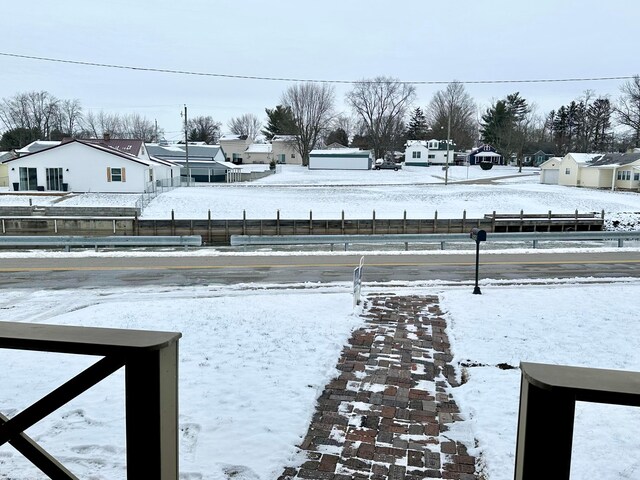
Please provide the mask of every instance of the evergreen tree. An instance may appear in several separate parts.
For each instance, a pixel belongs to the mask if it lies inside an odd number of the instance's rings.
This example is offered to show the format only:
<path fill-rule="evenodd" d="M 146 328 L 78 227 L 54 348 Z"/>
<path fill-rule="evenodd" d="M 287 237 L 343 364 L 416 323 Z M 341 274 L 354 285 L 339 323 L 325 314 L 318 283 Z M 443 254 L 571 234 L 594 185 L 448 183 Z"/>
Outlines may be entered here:
<path fill-rule="evenodd" d="M 517 159 L 519 166 L 522 166 L 523 151 L 529 128 L 529 114 L 531 110 L 526 100 L 517 93 L 508 95 L 504 100 L 499 100 L 482 115 L 481 136 L 484 142 L 493 145 L 508 162 L 514 155 Z"/>
<path fill-rule="evenodd" d="M 276 135 L 295 135 L 297 132 L 295 121 L 290 107 L 287 107 L 282 105 L 278 105 L 273 109 L 265 109 L 268 118 L 266 127 L 261 132 L 269 141 Z"/>
<path fill-rule="evenodd" d="M 337 129 L 330 131 L 325 140 L 325 145 L 329 145 L 333 143 L 338 143 L 345 146 L 345 147 L 349 145 L 349 141 L 348 136 L 345 130 L 341 128 L 337 128 Z"/>
<path fill-rule="evenodd" d="M 408 128 L 406 134 L 408 140 L 428 140 L 428 130 L 426 118 L 421 108 L 417 106 L 412 112 L 410 118 Z"/>
<path fill-rule="evenodd" d="M 41 140 L 42 135 L 38 128 L 28 128 L 18 127 L 5 131 L 0 139 L 0 150 L 12 150 L 21 148 L 36 140 Z"/>
<path fill-rule="evenodd" d="M 592 134 L 590 146 L 592 152 L 605 152 L 610 144 L 611 136 L 610 130 L 611 126 L 611 118 L 612 110 L 610 101 L 606 98 L 598 98 L 588 108 L 587 115 L 592 127 Z"/>

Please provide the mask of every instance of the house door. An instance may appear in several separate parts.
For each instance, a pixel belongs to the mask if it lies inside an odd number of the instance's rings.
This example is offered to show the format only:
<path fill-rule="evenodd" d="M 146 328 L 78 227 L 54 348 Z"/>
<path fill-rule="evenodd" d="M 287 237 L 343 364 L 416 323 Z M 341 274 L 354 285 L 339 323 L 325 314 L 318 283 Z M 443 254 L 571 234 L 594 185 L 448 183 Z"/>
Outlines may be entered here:
<path fill-rule="evenodd" d="M 46 168 L 46 186 L 47 190 L 59 191 L 63 190 L 62 186 L 63 178 L 63 168 Z"/>
<path fill-rule="evenodd" d="M 20 190 L 37 190 L 37 169 L 29 167 L 20 167 L 19 171 L 20 181 Z"/>

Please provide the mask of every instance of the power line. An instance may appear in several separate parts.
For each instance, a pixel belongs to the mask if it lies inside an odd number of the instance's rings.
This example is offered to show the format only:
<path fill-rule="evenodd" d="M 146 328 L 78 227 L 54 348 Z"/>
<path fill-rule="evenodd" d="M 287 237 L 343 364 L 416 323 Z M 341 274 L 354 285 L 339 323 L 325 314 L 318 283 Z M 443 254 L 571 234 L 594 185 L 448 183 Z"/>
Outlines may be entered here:
<path fill-rule="evenodd" d="M 268 81 L 285 82 L 303 82 L 337 84 L 376 83 L 368 80 L 343 80 L 309 79 L 240 75 L 202 72 L 144 67 L 111 64 L 60 59 L 0 52 L 0 56 L 77 65 L 128 70 L 185 75 L 224 78 Z M 550 83 L 618 80 L 629 80 L 635 76 L 614 76 L 612 77 L 595 77 L 552 79 L 492 80 L 482 80 L 456 81 L 463 84 L 497 84 L 520 83 Z M 439 85 L 452 83 L 449 81 L 430 81 L 397 81 L 401 84 L 422 85 Z"/>

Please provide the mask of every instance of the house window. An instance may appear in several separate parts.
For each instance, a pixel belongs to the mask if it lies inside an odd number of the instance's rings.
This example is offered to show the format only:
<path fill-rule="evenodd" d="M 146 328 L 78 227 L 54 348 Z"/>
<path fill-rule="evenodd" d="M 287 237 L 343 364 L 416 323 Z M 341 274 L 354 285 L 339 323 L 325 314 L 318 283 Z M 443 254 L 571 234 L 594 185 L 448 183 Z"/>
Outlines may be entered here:
<path fill-rule="evenodd" d="M 631 180 L 631 171 L 624 171 L 624 180 Z"/>
<path fill-rule="evenodd" d="M 431 159 L 435 159 L 435 154 L 428 154 L 428 158 Z"/>
<path fill-rule="evenodd" d="M 565 170 L 565 174 L 568 175 L 570 175 L 570 168 L 566 168 Z"/>
<path fill-rule="evenodd" d="M 617 180 L 621 180 L 622 178 L 622 173 L 623 172 L 619 171 L 617 173 Z"/>
<path fill-rule="evenodd" d="M 286 163 L 286 155 L 284 154 L 280 154 L 276 156 L 278 157 L 277 163 L 283 164 Z"/>
<path fill-rule="evenodd" d="M 634 181 L 639 181 L 640 179 L 640 173 L 634 173 L 634 178 L 633 176 Z"/>
<path fill-rule="evenodd" d="M 149 182 L 153 182 L 153 178 L 154 178 L 153 174 L 153 170 L 151 169 L 149 169 Z"/>
<path fill-rule="evenodd" d="M 63 178 L 63 168 L 46 168 L 46 186 L 47 190 L 59 191 L 63 190 L 62 186 Z"/>
<path fill-rule="evenodd" d="M 412 152 L 412 158 L 417 159 L 421 158 L 421 152 L 417 151 L 413 151 L 415 152 Z"/>
<path fill-rule="evenodd" d="M 19 189 L 22 190 L 37 190 L 37 169 L 30 167 L 19 167 L 19 184 L 20 182 Z"/>
<path fill-rule="evenodd" d="M 107 182 L 126 182 L 125 172 L 125 168 L 115 168 L 107 167 Z"/>
<path fill-rule="evenodd" d="M 295 153 L 292 153 L 291 156 L 292 160 L 294 158 L 296 158 L 296 157 Z"/>

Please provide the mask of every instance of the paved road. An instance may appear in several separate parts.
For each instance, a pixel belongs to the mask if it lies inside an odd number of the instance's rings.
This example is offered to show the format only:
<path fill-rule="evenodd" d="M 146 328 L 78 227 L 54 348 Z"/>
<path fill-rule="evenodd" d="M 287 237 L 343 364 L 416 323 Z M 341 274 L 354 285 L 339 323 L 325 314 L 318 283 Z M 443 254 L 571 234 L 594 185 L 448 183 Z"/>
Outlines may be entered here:
<path fill-rule="evenodd" d="M 58 258 L 0 258 L 0 286 L 39 288 L 71 288 L 79 286 L 197 285 L 251 283 L 284 283 L 350 281 L 362 255 L 327 254 L 315 255 L 219 255 L 212 256 L 106 257 Z M 480 253 L 480 279 L 523 279 L 589 277 L 601 278 L 620 277 L 640 277 L 640 252 L 564 253 L 541 253 L 534 254 Z M 473 281 L 475 277 L 475 253 L 448 254 L 391 254 L 364 255 L 364 282 L 441 280 L 446 282 Z"/>

